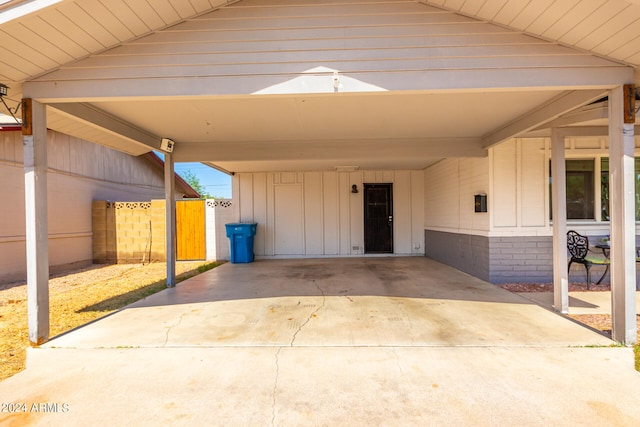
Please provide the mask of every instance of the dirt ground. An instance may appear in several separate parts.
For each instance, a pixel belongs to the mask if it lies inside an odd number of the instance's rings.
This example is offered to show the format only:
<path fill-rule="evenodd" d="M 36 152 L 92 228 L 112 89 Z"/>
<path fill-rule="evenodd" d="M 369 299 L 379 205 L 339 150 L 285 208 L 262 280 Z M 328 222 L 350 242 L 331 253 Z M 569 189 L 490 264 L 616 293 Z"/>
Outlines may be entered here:
<path fill-rule="evenodd" d="M 166 278 L 166 263 L 152 263 L 144 265 L 137 264 L 95 265 L 84 269 L 67 272 L 51 278 L 49 282 L 50 314 L 50 337 L 55 336 L 108 314 L 128 304 L 165 288 Z M 0 381 L 24 369 L 26 354 L 26 349 L 29 345 L 27 315 L 27 286 L 23 281 L 9 284 L 0 284 Z M 189 277 L 199 273 L 198 268 L 211 267 L 211 263 L 197 262 L 177 262 L 176 273 L 179 277 Z"/>

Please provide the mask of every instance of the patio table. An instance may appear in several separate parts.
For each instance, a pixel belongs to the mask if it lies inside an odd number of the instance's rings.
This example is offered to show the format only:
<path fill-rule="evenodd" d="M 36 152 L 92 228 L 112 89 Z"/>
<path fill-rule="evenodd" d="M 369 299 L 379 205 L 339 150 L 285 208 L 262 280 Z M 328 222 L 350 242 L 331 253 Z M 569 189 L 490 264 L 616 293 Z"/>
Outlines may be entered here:
<path fill-rule="evenodd" d="M 596 247 L 595 248 L 601 249 L 602 252 L 608 261 L 610 257 L 610 244 L 598 244 L 594 246 Z M 610 265 L 611 264 L 607 264 L 606 267 L 605 271 L 600 279 L 596 284 L 600 284 L 603 279 L 609 271 Z M 640 262 L 640 247 L 636 247 L 636 262 Z"/>

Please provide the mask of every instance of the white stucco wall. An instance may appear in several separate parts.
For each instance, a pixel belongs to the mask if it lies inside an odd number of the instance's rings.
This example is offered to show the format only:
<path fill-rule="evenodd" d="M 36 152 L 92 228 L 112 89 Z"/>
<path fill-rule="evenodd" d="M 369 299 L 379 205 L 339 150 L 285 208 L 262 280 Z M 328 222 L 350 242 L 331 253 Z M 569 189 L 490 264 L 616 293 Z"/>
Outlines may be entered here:
<path fill-rule="evenodd" d="M 489 158 L 446 159 L 428 167 L 424 172 L 425 181 L 424 189 L 425 207 L 424 228 L 430 230 L 470 234 L 486 234 L 489 229 L 489 223 L 491 208 L 492 193 L 490 189 Z M 489 206 L 489 213 L 475 213 L 474 208 L 474 194 L 487 194 Z"/>
<path fill-rule="evenodd" d="M 91 200 L 142 201 L 164 197 L 164 183 L 162 174 L 143 158 L 134 157 L 94 144 L 54 132 L 48 131 L 48 194 L 49 260 L 52 270 L 74 264 L 90 264 L 92 256 Z M 0 281 L 4 282 L 24 279 L 26 275 L 24 179 L 22 137 L 20 132 L 0 132 L 0 193 L 2 202 L 0 206 Z"/>
<path fill-rule="evenodd" d="M 257 256 L 317 256 L 360 255 L 364 253 L 363 183 L 393 183 L 394 229 L 394 253 L 403 255 L 424 254 L 423 232 L 424 214 L 424 180 L 423 171 L 404 171 L 306 172 L 240 173 L 233 177 L 233 195 L 238 214 L 238 220 L 244 222 L 254 222 L 259 223 L 253 249 Z M 351 193 L 352 184 L 358 185 L 359 193 Z"/>

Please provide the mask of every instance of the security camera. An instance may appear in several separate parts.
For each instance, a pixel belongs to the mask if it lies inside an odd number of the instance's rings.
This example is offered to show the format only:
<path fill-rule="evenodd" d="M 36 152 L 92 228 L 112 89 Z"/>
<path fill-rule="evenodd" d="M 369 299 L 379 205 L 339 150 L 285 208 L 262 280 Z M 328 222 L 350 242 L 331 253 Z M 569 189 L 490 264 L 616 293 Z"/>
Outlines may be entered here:
<path fill-rule="evenodd" d="M 166 152 L 170 153 L 173 152 L 174 147 L 175 143 L 174 141 L 168 138 L 163 138 L 161 142 L 161 149 Z"/>

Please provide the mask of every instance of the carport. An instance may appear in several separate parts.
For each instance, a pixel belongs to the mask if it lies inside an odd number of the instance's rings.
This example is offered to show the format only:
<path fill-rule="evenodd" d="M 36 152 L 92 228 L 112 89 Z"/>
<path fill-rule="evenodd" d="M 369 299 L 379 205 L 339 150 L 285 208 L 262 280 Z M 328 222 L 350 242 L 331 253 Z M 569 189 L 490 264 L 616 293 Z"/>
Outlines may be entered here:
<path fill-rule="evenodd" d="M 173 173 L 174 162 L 201 161 L 228 172 L 324 170 L 354 167 L 371 170 L 389 167 L 400 169 L 424 168 L 446 157 L 484 157 L 489 147 L 542 126 L 603 97 L 609 97 L 607 134 L 610 140 L 612 236 L 612 275 L 614 339 L 629 344 L 635 341 L 635 244 L 633 172 L 634 125 L 624 118 L 633 98 L 634 68 L 624 62 L 554 43 L 441 7 L 435 2 L 355 2 L 343 3 L 238 1 L 194 8 L 191 2 L 175 0 L 170 7 L 153 9 L 132 5 L 97 11 L 79 1 L 35 1 L 3 10 L 2 30 L 21 32 L 41 19 L 61 24 L 67 21 L 93 35 L 76 56 L 53 49 L 47 37 L 20 44 L 25 54 L 11 57 L 4 73 L 11 76 L 12 96 L 23 98 L 31 341 L 40 344 L 48 339 L 46 180 L 46 130 L 50 128 L 137 155 L 164 148 L 166 170 L 168 285 L 175 285 L 175 217 Z M 566 313 L 568 302 L 564 220 L 554 221 L 555 309 Z M 554 191 L 553 218 L 564 218 L 564 131 L 552 129 Z M 92 13 L 119 17 L 107 33 L 83 24 Z M 127 36 L 120 23 L 136 21 L 149 28 Z M 38 65 L 23 73 L 30 61 Z M 579 132 L 603 132 L 599 129 L 583 129 Z"/>

